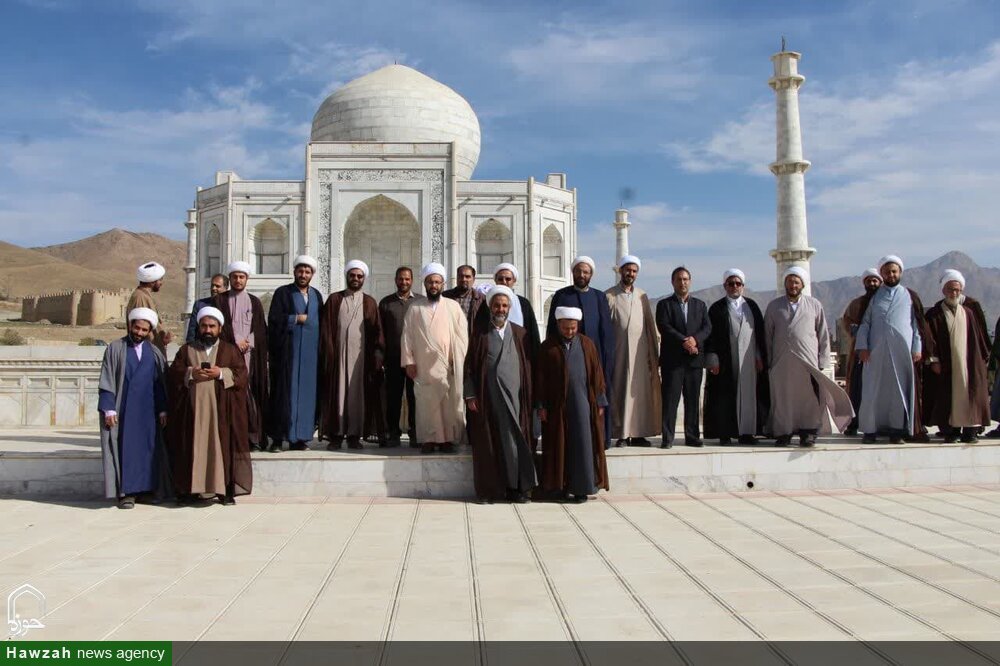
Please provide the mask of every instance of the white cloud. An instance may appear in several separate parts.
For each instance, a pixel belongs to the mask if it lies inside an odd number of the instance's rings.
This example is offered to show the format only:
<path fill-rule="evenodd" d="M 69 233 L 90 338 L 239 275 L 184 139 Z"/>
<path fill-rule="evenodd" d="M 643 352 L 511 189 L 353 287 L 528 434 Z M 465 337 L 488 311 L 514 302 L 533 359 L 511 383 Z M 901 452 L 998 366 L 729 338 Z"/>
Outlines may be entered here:
<path fill-rule="evenodd" d="M 843 82 L 807 82 L 800 93 L 804 154 L 814 165 L 807 175 L 810 241 L 819 251 L 814 261 L 821 267 L 818 277 L 830 277 L 862 267 L 888 249 L 911 256 L 916 261 L 930 260 L 949 249 L 964 250 L 983 263 L 996 263 L 990 254 L 1000 247 L 992 231 L 1000 220 L 1000 168 L 995 161 L 1000 142 L 1000 127 L 995 120 L 1000 101 L 1000 42 L 962 58 L 908 63 L 888 73 L 884 79 L 849 77 Z M 743 114 L 700 141 L 666 146 L 685 170 L 695 173 L 731 171 L 767 175 L 766 164 L 774 159 L 774 100 L 752 104 Z M 807 59 L 802 68 L 808 78 Z"/>

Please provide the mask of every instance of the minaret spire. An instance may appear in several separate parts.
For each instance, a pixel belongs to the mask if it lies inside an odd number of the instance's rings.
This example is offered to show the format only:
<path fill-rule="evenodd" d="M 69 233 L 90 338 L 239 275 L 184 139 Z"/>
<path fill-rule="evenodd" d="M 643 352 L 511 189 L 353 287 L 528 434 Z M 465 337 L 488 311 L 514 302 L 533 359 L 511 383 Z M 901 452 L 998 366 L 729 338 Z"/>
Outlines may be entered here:
<path fill-rule="evenodd" d="M 615 229 L 616 237 L 616 243 L 615 264 L 613 269 L 617 277 L 618 272 L 618 265 L 622 257 L 630 254 L 629 247 L 629 228 L 631 225 L 628 219 L 628 210 L 623 207 L 615 211 L 615 221 L 613 225 Z"/>
<path fill-rule="evenodd" d="M 782 36 L 782 51 L 772 56 L 773 76 L 767 81 L 776 94 L 776 160 L 768 166 L 777 179 L 777 231 L 776 248 L 770 252 L 776 263 L 778 288 L 780 293 L 783 289 L 782 273 L 790 266 L 799 266 L 809 270 L 810 257 L 817 251 L 809 245 L 808 240 L 804 180 L 804 174 L 811 164 L 803 158 L 798 98 L 798 91 L 805 79 L 796 69 L 801 53 L 785 50 L 785 42 Z M 804 291 L 809 294 L 810 286 L 807 280 Z"/>

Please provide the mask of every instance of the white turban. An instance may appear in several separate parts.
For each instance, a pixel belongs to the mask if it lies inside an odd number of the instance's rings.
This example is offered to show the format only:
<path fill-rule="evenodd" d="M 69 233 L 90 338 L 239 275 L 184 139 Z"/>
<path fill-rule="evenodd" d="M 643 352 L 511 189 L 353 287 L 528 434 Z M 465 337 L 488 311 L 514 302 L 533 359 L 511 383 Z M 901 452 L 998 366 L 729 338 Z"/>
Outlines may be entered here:
<path fill-rule="evenodd" d="M 641 269 L 641 261 L 637 256 L 633 255 L 625 255 L 619 260 L 618 265 L 619 269 L 623 268 L 626 264 L 634 264 Z"/>
<path fill-rule="evenodd" d="M 895 255 L 886 255 L 881 258 L 878 263 L 878 268 L 880 272 L 882 268 L 885 264 L 894 263 L 900 267 L 900 271 L 904 271 L 904 266 L 903 262 L 899 256 Z"/>
<path fill-rule="evenodd" d="M 196 320 L 199 324 L 203 318 L 210 317 L 217 320 L 221 326 L 225 324 L 225 319 L 222 312 L 217 308 L 210 306 L 205 306 L 199 310 L 196 317 Z"/>
<path fill-rule="evenodd" d="M 250 263 L 243 261 L 235 261 L 228 264 L 226 271 L 226 275 L 236 272 L 244 273 L 248 276 L 252 274 L 252 269 Z"/>
<path fill-rule="evenodd" d="M 432 262 L 424 266 L 421 272 L 421 280 L 425 280 L 428 276 L 436 274 L 441 276 L 442 278 L 447 279 L 446 270 L 442 264 L 436 262 Z"/>
<path fill-rule="evenodd" d="M 512 303 L 516 298 L 513 291 L 505 285 L 495 285 L 487 292 L 486 297 L 487 303 L 492 303 L 493 298 L 499 295 L 503 295 L 507 297 L 509 302 Z"/>
<path fill-rule="evenodd" d="M 556 308 L 555 318 L 558 320 L 569 319 L 579 321 L 583 319 L 583 313 L 580 308 L 572 307 L 560 306 Z"/>
<path fill-rule="evenodd" d="M 592 271 L 596 271 L 596 265 L 593 259 L 589 256 L 581 255 L 574 259 L 571 265 L 571 270 L 581 263 L 585 263 L 589 264 L 592 269 Z"/>
<path fill-rule="evenodd" d="M 806 269 L 802 267 L 798 266 L 792 266 L 784 271 L 782 279 L 784 281 L 788 276 L 793 275 L 798 276 L 804 283 L 809 280 L 809 275 Z"/>
<path fill-rule="evenodd" d="M 141 283 L 148 283 L 155 282 L 163 278 L 166 272 L 165 268 L 161 265 L 155 262 L 150 262 L 140 266 L 137 270 L 137 280 Z"/>
<path fill-rule="evenodd" d="M 724 272 L 723 279 L 723 284 L 731 277 L 738 277 L 741 281 L 745 283 L 746 279 L 745 275 L 743 271 L 737 268 L 730 268 Z"/>
<path fill-rule="evenodd" d="M 136 319 L 146 321 L 150 323 L 151 328 L 156 328 L 158 324 L 158 316 L 156 312 L 149 308 L 141 307 L 137 307 L 128 312 L 128 321 L 131 322 Z"/>
<path fill-rule="evenodd" d="M 867 268 L 862 275 L 862 281 L 869 277 L 873 277 L 877 278 L 881 280 L 881 276 L 879 272 L 876 268 Z"/>
<path fill-rule="evenodd" d="M 345 275 L 352 270 L 357 269 L 361 270 L 366 278 L 368 277 L 369 273 L 369 269 L 368 265 L 364 262 L 360 260 L 350 260 L 345 266 Z"/>
<path fill-rule="evenodd" d="M 294 261 L 293 268 L 303 265 L 310 267 L 315 273 L 318 265 L 316 260 L 312 257 L 308 255 L 301 255 L 296 257 Z"/>
<path fill-rule="evenodd" d="M 494 278 L 501 270 L 507 270 L 511 272 L 516 282 L 519 278 L 519 274 L 517 268 L 511 263 L 505 263 L 497 264 L 493 272 Z"/>
<path fill-rule="evenodd" d="M 941 287 L 944 287 L 949 281 L 956 281 L 960 283 L 963 289 L 965 289 L 966 281 L 963 274 L 959 271 L 955 269 L 946 269 L 942 275 L 940 282 Z"/>

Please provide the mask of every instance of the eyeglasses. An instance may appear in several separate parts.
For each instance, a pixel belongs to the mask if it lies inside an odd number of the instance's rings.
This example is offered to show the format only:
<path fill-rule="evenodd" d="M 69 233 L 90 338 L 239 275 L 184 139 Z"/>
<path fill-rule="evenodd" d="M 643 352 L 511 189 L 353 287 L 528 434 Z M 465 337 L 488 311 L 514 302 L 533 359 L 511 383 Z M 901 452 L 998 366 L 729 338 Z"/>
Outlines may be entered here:
<path fill-rule="evenodd" d="M 736 280 L 728 280 L 725 284 L 725 286 L 743 286 L 743 282 Z"/>

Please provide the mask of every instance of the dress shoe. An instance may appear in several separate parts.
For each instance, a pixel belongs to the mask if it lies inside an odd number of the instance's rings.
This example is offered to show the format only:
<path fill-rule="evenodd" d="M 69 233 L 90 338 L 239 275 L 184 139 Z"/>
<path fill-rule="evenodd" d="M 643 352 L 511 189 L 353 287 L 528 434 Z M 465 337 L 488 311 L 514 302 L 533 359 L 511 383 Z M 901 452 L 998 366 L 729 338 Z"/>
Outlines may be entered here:
<path fill-rule="evenodd" d="M 846 437 L 856 437 L 858 434 L 858 429 L 856 428 L 847 428 L 842 434 Z"/>
<path fill-rule="evenodd" d="M 282 440 L 273 440 L 270 445 L 267 449 L 268 452 L 273 453 L 280 453 L 282 450 Z"/>
<path fill-rule="evenodd" d="M 686 440 L 684 445 L 691 447 L 703 447 L 704 445 L 701 440 Z"/>
<path fill-rule="evenodd" d="M 431 443 L 424 443 L 420 445 L 421 454 L 433 454 L 435 451 L 435 444 Z"/>
<path fill-rule="evenodd" d="M 121 498 L 118 503 L 118 509 L 133 509 L 137 499 L 133 496 L 129 495 Z"/>
<path fill-rule="evenodd" d="M 255 443 L 251 443 L 249 449 L 252 452 L 260 452 L 263 450 L 259 444 Z"/>
<path fill-rule="evenodd" d="M 620 448 L 625 447 L 629 445 L 629 440 L 627 439 L 618 439 L 615 444 L 615 446 Z"/>
<path fill-rule="evenodd" d="M 998 427 L 984 434 L 984 436 L 989 439 L 1000 439 L 1000 425 Z"/>
<path fill-rule="evenodd" d="M 931 441 L 929 434 L 924 432 L 911 436 L 904 436 L 900 433 L 900 437 L 904 442 L 911 443 L 930 443 Z"/>
<path fill-rule="evenodd" d="M 864 434 L 862 438 L 862 443 L 867 444 L 873 444 L 877 442 L 877 437 L 873 434 Z"/>
<path fill-rule="evenodd" d="M 791 441 L 791 435 L 783 435 L 776 438 L 776 446 L 781 447 L 786 447 L 790 445 Z"/>
<path fill-rule="evenodd" d="M 719 438 L 719 445 L 722 446 L 727 446 L 731 445 L 732 441 L 730 437 Z"/>
<path fill-rule="evenodd" d="M 751 445 L 756 444 L 757 440 L 753 435 L 740 435 L 738 439 L 738 443 L 742 445 Z"/>
<path fill-rule="evenodd" d="M 355 450 L 364 448 L 361 442 L 359 437 L 347 437 L 347 445 L 349 449 L 355 449 Z"/>
<path fill-rule="evenodd" d="M 665 449 L 669 449 L 673 446 L 672 442 L 664 441 L 662 442 L 661 443 L 661 448 Z"/>
<path fill-rule="evenodd" d="M 309 449 L 307 442 L 294 442 L 289 444 L 289 451 L 304 451 Z M 277 450 L 280 451 L 280 448 Z"/>
<path fill-rule="evenodd" d="M 439 450 L 443 453 L 448 454 L 452 454 L 456 453 L 456 448 L 454 444 L 450 442 L 439 444 Z"/>
<path fill-rule="evenodd" d="M 334 439 L 329 442 L 326 447 L 328 451 L 338 451 L 342 449 L 343 443 L 343 439 Z"/>
<path fill-rule="evenodd" d="M 817 440 L 817 436 L 812 433 L 807 433 L 800 436 L 799 443 L 801 447 L 813 447 Z"/>
<path fill-rule="evenodd" d="M 401 437 L 398 435 L 388 437 L 380 446 L 384 448 L 397 448 L 401 446 Z"/>
<path fill-rule="evenodd" d="M 949 435 L 944 436 L 943 441 L 947 444 L 955 443 L 958 441 L 959 437 L 956 435 L 949 434 Z"/>
<path fill-rule="evenodd" d="M 228 506 L 235 505 L 235 498 L 231 495 L 218 495 L 221 505 Z"/>
<path fill-rule="evenodd" d="M 629 446 L 642 447 L 650 447 L 651 443 L 648 439 L 644 437 L 638 438 L 631 438 L 629 441 Z"/>
<path fill-rule="evenodd" d="M 966 434 L 964 432 L 961 437 L 961 443 L 971 444 L 976 443 L 979 441 L 977 436 L 973 433 Z"/>
<path fill-rule="evenodd" d="M 889 442 L 892 444 L 899 444 L 903 443 L 903 436 L 897 433 L 894 433 L 889 435 Z"/>

